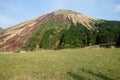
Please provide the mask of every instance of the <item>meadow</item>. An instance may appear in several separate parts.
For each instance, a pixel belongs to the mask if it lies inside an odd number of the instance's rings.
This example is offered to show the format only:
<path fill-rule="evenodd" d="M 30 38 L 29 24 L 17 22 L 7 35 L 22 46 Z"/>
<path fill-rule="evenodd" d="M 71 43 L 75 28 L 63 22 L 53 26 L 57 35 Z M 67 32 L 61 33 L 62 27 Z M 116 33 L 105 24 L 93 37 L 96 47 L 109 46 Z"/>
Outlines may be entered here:
<path fill-rule="evenodd" d="M 19 53 L 15 53 L 5 54 L 1 52 L 0 55 L 0 80 L 120 80 L 120 49 L 83 49 L 80 48 L 76 49 L 72 49 L 54 50 L 44 50 L 32 52 Z"/>

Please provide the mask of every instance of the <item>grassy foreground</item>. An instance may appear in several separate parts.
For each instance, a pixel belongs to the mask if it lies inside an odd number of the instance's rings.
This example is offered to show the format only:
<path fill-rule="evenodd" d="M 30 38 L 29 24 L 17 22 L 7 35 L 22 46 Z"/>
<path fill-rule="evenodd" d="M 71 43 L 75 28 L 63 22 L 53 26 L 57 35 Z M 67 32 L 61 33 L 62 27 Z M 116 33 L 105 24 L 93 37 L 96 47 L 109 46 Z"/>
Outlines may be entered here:
<path fill-rule="evenodd" d="M 54 51 L 50 50 L 43 50 L 38 52 L 20 53 L 4 54 L 0 54 L 0 80 L 120 80 L 120 49 L 67 49 L 63 50 L 58 50 Z"/>

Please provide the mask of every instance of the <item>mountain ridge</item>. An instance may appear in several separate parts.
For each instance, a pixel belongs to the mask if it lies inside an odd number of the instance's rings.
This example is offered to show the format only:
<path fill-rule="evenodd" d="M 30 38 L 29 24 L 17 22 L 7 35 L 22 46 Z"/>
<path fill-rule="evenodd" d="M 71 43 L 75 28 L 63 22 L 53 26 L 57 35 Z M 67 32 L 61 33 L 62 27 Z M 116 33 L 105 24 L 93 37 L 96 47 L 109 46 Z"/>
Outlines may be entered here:
<path fill-rule="evenodd" d="M 53 12 L 52 13 L 56 15 L 61 14 L 62 14 L 66 17 L 72 20 L 75 25 L 77 22 L 78 22 L 84 25 L 85 26 L 87 26 L 87 28 L 92 29 L 92 26 L 88 23 L 95 22 L 99 19 L 97 19 L 86 16 L 81 13 L 76 12 L 71 10 L 57 10 Z"/>
<path fill-rule="evenodd" d="M 77 12 L 70 10 L 56 10 L 56 11 L 43 15 L 27 21 L 21 23 L 5 30 L 0 37 L 0 48 L 4 51 L 11 51 L 26 50 L 33 50 L 43 48 L 54 49 L 58 48 L 58 47 L 63 45 L 63 46 L 68 45 L 68 43 L 64 45 L 63 44 L 63 42 L 61 42 L 63 35 L 64 34 L 66 34 L 66 31 L 70 33 L 71 34 L 68 30 L 71 29 L 71 24 L 73 28 L 74 27 L 78 26 L 79 27 L 78 30 L 79 30 L 78 33 L 80 32 L 80 28 L 86 31 L 85 35 L 86 33 L 95 29 L 96 29 L 96 24 L 98 27 L 97 23 L 98 24 L 106 22 L 104 20 L 96 19 L 89 17 Z M 79 45 L 81 41 L 78 39 L 78 43 Z M 84 33 L 83 30 L 82 33 Z M 70 41 L 69 45 L 71 43 Z M 88 41 L 86 44 L 87 45 Z M 75 31 L 74 33 L 76 33 Z M 79 38 L 81 37 L 77 37 Z M 38 44 L 38 48 L 37 46 Z M 47 39 L 49 40 L 46 40 Z M 46 44 L 47 43 L 49 44 Z M 50 48 L 51 47 L 53 48 Z"/>

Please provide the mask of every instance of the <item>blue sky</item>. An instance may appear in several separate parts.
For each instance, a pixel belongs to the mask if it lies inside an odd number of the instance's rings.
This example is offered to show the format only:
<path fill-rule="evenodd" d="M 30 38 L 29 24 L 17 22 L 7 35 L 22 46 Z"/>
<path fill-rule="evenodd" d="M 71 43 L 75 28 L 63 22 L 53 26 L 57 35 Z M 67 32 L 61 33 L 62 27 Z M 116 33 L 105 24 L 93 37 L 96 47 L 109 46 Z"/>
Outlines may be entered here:
<path fill-rule="evenodd" d="M 79 12 L 91 17 L 96 18 L 104 19 L 109 20 L 119 20 L 120 22 L 120 0 L 0 0 L 0 27 L 7 28 L 22 22 L 33 18 L 41 15 L 47 13 L 51 12 L 55 10 L 62 9 L 68 9 Z"/>

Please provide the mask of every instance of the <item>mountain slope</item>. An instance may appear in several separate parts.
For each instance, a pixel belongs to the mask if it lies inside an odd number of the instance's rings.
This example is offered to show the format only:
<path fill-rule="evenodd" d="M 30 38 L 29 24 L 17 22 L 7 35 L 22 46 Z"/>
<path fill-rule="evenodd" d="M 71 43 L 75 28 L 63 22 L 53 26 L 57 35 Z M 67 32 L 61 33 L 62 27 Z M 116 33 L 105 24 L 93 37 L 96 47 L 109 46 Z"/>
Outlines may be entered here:
<path fill-rule="evenodd" d="M 0 37 L 4 31 L 4 29 L 0 27 Z"/>
<path fill-rule="evenodd" d="M 70 10 L 58 10 L 56 11 L 55 11 L 33 19 L 19 24 L 5 30 L 0 37 L 0 49 L 4 51 L 12 51 L 27 50 L 31 50 L 48 49 L 54 49 L 70 47 L 82 47 L 88 45 L 89 42 L 96 43 L 93 39 L 92 41 L 90 37 L 93 33 L 92 33 L 94 29 L 95 33 L 100 27 L 99 25 L 106 22 L 107 21 L 91 18 L 86 16 L 80 13 L 75 12 Z M 117 25 L 117 30 L 119 27 Z M 119 23 L 120 23 L 119 21 L 116 25 Z M 98 42 L 98 44 L 100 43 L 102 42 Z M 114 25 L 113 23 L 112 26 Z"/>
<path fill-rule="evenodd" d="M 1 30 L 2 30 L 1 26 L 0 29 Z"/>
<path fill-rule="evenodd" d="M 22 43 L 26 42 L 32 33 L 36 31 L 39 26 L 46 21 L 47 21 L 47 20 L 49 17 L 49 15 L 44 16 L 43 14 L 43 16 L 36 18 L 32 20 L 27 21 L 12 27 L 5 30 L 2 36 L 0 36 L 0 46 L 2 49 L 3 47 L 5 51 L 13 51 L 19 49 L 21 47 Z"/>
<path fill-rule="evenodd" d="M 3 31 L 3 30 L 0 26 L 0 32 Z"/>
<path fill-rule="evenodd" d="M 72 20 L 75 25 L 77 22 L 78 22 L 90 29 L 93 27 L 89 24 L 97 21 L 97 19 L 91 18 L 80 13 L 75 12 L 70 10 L 58 10 L 54 12 L 53 13 L 53 14 L 58 15 L 58 14 L 62 14 L 70 20 Z"/>

